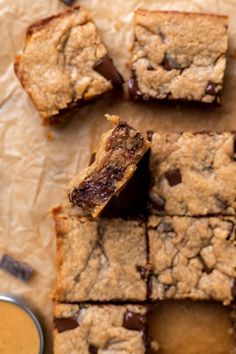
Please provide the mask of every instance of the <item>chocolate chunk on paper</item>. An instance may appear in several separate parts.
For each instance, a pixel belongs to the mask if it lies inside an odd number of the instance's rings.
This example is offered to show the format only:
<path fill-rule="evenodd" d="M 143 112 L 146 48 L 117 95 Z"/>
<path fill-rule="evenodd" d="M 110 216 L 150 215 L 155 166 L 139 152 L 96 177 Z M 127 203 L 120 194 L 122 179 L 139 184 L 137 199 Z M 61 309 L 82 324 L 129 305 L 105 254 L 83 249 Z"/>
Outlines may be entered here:
<path fill-rule="evenodd" d="M 32 276 L 33 272 L 33 269 L 28 265 L 23 262 L 21 262 L 8 255 L 4 254 L 6 255 L 3 255 L 0 261 L 0 269 L 1 269 L 7 272 L 17 278 L 26 282 L 29 281 Z"/>

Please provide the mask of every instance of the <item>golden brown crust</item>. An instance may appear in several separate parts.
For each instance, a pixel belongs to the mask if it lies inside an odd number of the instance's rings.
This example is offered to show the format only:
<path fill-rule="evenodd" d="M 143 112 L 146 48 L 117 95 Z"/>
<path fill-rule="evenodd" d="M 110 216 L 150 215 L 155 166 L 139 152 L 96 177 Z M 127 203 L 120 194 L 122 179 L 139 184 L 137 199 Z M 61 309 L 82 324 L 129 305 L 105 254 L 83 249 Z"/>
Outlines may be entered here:
<path fill-rule="evenodd" d="M 137 9 L 135 12 L 136 15 L 149 16 L 150 16 L 150 13 L 159 15 L 160 14 L 171 14 L 175 15 L 176 14 L 181 15 L 185 17 L 186 16 L 196 17 L 201 16 L 207 17 L 214 18 L 217 20 L 221 19 L 224 20 L 228 20 L 230 16 L 217 14 L 206 13 L 198 12 L 200 13 L 181 11 L 177 11 L 171 10 L 173 11 L 161 10 L 153 10 Z"/>

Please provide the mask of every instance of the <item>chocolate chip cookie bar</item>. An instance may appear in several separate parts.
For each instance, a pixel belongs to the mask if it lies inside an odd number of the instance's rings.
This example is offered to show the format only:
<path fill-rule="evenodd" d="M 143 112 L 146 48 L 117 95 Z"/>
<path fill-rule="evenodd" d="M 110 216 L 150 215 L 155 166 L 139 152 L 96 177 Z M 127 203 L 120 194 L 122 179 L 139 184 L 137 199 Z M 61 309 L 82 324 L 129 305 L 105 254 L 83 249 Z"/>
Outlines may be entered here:
<path fill-rule="evenodd" d="M 55 306 L 54 313 L 54 354 L 93 354 L 104 353 L 131 354 L 145 354 L 146 316 L 146 308 L 143 306 L 128 305 L 124 306 L 104 305 L 96 306 L 90 305 L 71 305 L 61 304 Z"/>
<path fill-rule="evenodd" d="M 222 89 L 224 73 L 226 65 L 227 37 L 228 17 L 224 16 L 170 11 L 157 11 L 137 10 L 135 14 L 135 36 L 131 64 L 132 75 L 129 84 L 129 91 L 131 96 L 135 98 L 141 97 L 146 100 L 150 99 L 196 101 L 211 103 L 215 101 L 220 102 L 220 96 Z"/>
<path fill-rule="evenodd" d="M 94 217 L 98 216 L 113 196 L 118 195 L 133 175 L 137 164 L 148 149 L 150 145 L 145 139 L 140 132 L 130 126 L 125 122 L 119 120 L 119 117 L 113 116 L 109 116 L 116 124 L 115 128 L 108 131 L 102 138 L 95 157 L 95 161 L 86 169 L 72 180 L 69 187 L 69 200 L 75 205 L 82 208 L 88 214 L 90 214 Z"/>
<path fill-rule="evenodd" d="M 183 133 L 155 133 L 152 137 L 152 142 L 150 164 L 152 183 L 150 190 L 151 209 L 153 213 L 160 214 L 197 216 L 210 214 L 235 215 L 236 201 L 236 137 L 234 133 L 226 132 L 219 133 L 215 132 L 209 133 L 199 133 L 185 132 Z"/>
<path fill-rule="evenodd" d="M 44 122 L 53 122 L 59 114 L 83 102 L 94 99 L 102 95 L 123 83 L 123 79 L 116 69 L 108 55 L 107 50 L 102 41 L 93 22 L 89 13 L 83 7 L 77 6 L 57 15 L 42 20 L 34 24 L 28 28 L 23 53 L 17 57 L 15 65 L 15 71 L 23 87 L 27 91 Z"/>
<path fill-rule="evenodd" d="M 89 219 L 84 217 L 70 216 L 63 214 L 55 214 L 57 240 L 57 278 L 56 287 L 53 295 L 56 301 L 61 302 L 110 301 L 140 301 L 146 299 L 147 287 L 147 254 L 146 245 L 145 228 L 141 221 L 117 219 Z"/>
<path fill-rule="evenodd" d="M 184 299 L 188 298 L 194 300 L 216 300 L 228 304 L 234 299 L 235 295 L 236 261 L 236 247 L 235 218 L 225 217 L 196 218 L 188 217 L 158 217 L 154 215 L 149 218 L 148 224 L 149 252 L 150 262 L 152 269 L 152 274 L 150 278 L 150 296 L 152 300 L 161 299 Z"/>

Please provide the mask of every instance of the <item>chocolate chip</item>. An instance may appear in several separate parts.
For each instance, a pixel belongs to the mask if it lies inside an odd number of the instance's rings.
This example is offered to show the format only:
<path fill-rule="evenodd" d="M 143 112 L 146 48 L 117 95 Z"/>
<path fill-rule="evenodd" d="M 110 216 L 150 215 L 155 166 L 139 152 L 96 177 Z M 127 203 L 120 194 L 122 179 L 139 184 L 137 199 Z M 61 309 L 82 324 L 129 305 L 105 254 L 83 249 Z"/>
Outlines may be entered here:
<path fill-rule="evenodd" d="M 217 95 L 216 86 L 216 84 L 214 83 L 215 82 L 209 81 L 206 87 L 205 92 L 207 95 L 211 95 L 213 96 Z"/>
<path fill-rule="evenodd" d="M 140 314 L 129 311 L 126 311 L 123 322 L 123 327 L 129 330 L 141 331 L 144 332 L 146 323 L 146 320 L 144 316 Z"/>
<path fill-rule="evenodd" d="M 152 130 L 148 130 L 147 133 L 147 138 L 151 143 L 152 139 L 154 132 Z"/>
<path fill-rule="evenodd" d="M 7 272 L 15 277 L 24 281 L 28 281 L 32 276 L 33 272 L 33 269 L 28 265 L 22 262 L 20 262 L 16 260 L 12 257 L 8 255 L 3 255 L 1 260 L 0 263 L 0 268 Z"/>
<path fill-rule="evenodd" d="M 98 348 L 93 345 L 90 344 L 89 347 L 89 353 L 92 354 L 97 354 L 98 352 Z"/>
<path fill-rule="evenodd" d="M 67 331 L 72 330 L 78 327 L 79 325 L 76 319 L 72 317 L 68 317 L 70 318 L 55 318 L 54 321 L 54 325 L 58 332 L 59 333 L 61 333 Z"/>
<path fill-rule="evenodd" d="M 131 77 L 129 81 L 128 82 L 128 86 L 129 94 L 132 98 L 137 99 L 143 96 L 142 95 L 142 94 L 139 87 L 137 78 L 135 73 L 132 69 Z"/>
<path fill-rule="evenodd" d="M 97 153 L 92 153 L 90 159 L 89 166 L 93 164 L 95 162 L 96 154 Z"/>
<path fill-rule="evenodd" d="M 233 299 L 236 299 L 236 279 L 234 279 L 233 285 L 231 289 L 231 294 L 232 292 Z"/>
<path fill-rule="evenodd" d="M 177 167 L 177 169 L 170 170 L 165 173 L 165 176 L 168 181 L 170 186 L 174 186 L 179 184 L 182 183 L 182 176 L 180 171 Z"/>
<path fill-rule="evenodd" d="M 146 280 L 148 275 L 148 271 L 145 267 L 138 265 L 136 265 L 136 268 L 137 270 L 140 274 L 141 275 L 141 279 Z"/>
<path fill-rule="evenodd" d="M 114 86 L 118 86 L 122 85 L 124 81 L 123 78 L 117 70 L 114 65 L 112 59 L 110 59 L 107 55 L 100 59 L 94 64 L 93 69 L 108 80 L 111 81 Z"/>
<path fill-rule="evenodd" d="M 72 6 L 74 4 L 76 0 L 60 0 L 60 1 L 69 6 Z"/>
<path fill-rule="evenodd" d="M 198 257 L 200 261 L 202 264 L 203 268 L 203 272 L 208 273 L 206 274 L 210 274 L 212 270 L 207 266 L 202 256 L 200 255 L 202 254 L 198 254 Z"/>
<path fill-rule="evenodd" d="M 165 70 L 181 69 L 181 65 L 177 62 L 175 58 L 171 57 L 169 54 L 165 53 L 164 58 L 162 64 Z"/>
<path fill-rule="evenodd" d="M 154 69 L 154 67 L 150 64 L 148 64 L 147 69 L 149 71 L 153 71 Z"/>

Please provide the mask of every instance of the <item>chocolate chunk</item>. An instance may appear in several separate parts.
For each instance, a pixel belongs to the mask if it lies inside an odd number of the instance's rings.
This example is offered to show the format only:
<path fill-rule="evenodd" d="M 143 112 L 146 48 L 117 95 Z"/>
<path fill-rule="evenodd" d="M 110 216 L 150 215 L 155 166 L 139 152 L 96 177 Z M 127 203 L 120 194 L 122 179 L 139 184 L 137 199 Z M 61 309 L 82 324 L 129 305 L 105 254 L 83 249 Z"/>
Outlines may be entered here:
<path fill-rule="evenodd" d="M 93 164 L 95 160 L 96 156 L 96 153 L 92 153 L 90 159 L 89 166 Z"/>
<path fill-rule="evenodd" d="M 140 314 L 129 311 L 126 311 L 123 322 L 123 327 L 129 330 L 141 331 L 144 332 L 146 323 L 146 320 L 144 316 Z"/>
<path fill-rule="evenodd" d="M 161 232 L 169 233 L 167 232 L 172 232 L 173 230 L 173 228 L 171 224 L 167 222 L 163 221 L 162 221 L 158 224 L 157 231 L 163 233 Z"/>
<path fill-rule="evenodd" d="M 59 333 L 61 333 L 67 331 L 72 330 L 78 327 L 79 325 L 76 319 L 72 317 L 68 318 L 55 318 L 54 321 L 54 325 L 58 332 Z"/>
<path fill-rule="evenodd" d="M 152 139 L 154 132 L 152 130 L 148 130 L 147 133 L 147 138 L 151 143 Z"/>
<path fill-rule="evenodd" d="M 93 345 L 90 344 L 89 347 L 89 353 L 92 354 L 97 354 L 98 352 L 98 348 Z"/>
<path fill-rule="evenodd" d="M 122 85 L 124 81 L 122 77 L 115 67 L 112 60 L 107 55 L 100 59 L 94 64 L 93 69 L 96 71 L 105 78 L 110 81 L 111 81 L 114 86 L 118 86 Z"/>
<path fill-rule="evenodd" d="M 165 200 L 161 197 L 157 195 L 152 195 L 151 193 L 150 197 L 151 199 L 150 204 L 150 208 L 153 209 L 157 210 L 162 211 L 165 209 Z"/>
<path fill-rule="evenodd" d="M 142 95 L 142 94 L 139 87 L 136 75 L 134 71 L 132 69 L 131 77 L 129 81 L 128 82 L 128 86 L 129 94 L 132 98 L 137 99 L 143 96 Z"/>
<path fill-rule="evenodd" d="M 181 69 L 181 65 L 177 62 L 175 58 L 171 57 L 170 55 L 166 53 L 164 56 L 164 58 L 162 64 L 165 70 Z"/>
<path fill-rule="evenodd" d="M 231 291 L 233 298 L 234 299 L 236 299 L 236 279 L 234 279 L 233 285 Z"/>
<path fill-rule="evenodd" d="M 136 268 L 137 270 L 140 274 L 141 275 L 141 279 L 146 280 L 148 275 L 148 271 L 145 267 L 138 265 L 136 265 Z"/>
<path fill-rule="evenodd" d="M 206 87 L 205 92 L 207 95 L 211 95 L 213 96 L 217 95 L 216 86 L 216 84 L 214 83 L 215 82 L 209 81 Z"/>
<path fill-rule="evenodd" d="M 153 71 L 154 69 L 154 67 L 150 64 L 148 64 L 147 69 L 149 71 Z"/>
<path fill-rule="evenodd" d="M 177 169 L 170 170 L 165 173 L 165 176 L 168 181 L 170 186 L 174 186 L 179 184 L 182 183 L 182 176 L 180 171 L 177 167 Z"/>
<path fill-rule="evenodd" d="M 28 281 L 32 276 L 33 272 L 33 269 L 28 265 L 22 262 L 20 262 L 8 255 L 3 255 L 1 260 L 0 261 L 0 269 L 2 269 L 4 270 L 15 277 L 24 281 Z"/>
<path fill-rule="evenodd" d="M 62 2 L 66 5 L 71 6 L 75 3 L 76 0 L 59 0 Z"/>

